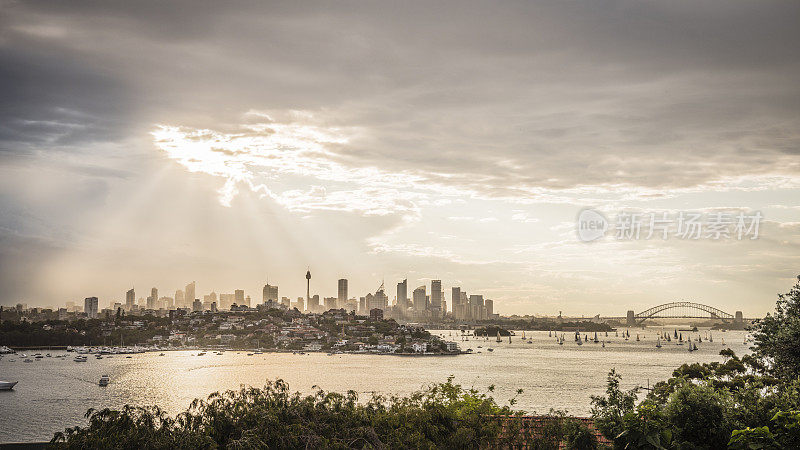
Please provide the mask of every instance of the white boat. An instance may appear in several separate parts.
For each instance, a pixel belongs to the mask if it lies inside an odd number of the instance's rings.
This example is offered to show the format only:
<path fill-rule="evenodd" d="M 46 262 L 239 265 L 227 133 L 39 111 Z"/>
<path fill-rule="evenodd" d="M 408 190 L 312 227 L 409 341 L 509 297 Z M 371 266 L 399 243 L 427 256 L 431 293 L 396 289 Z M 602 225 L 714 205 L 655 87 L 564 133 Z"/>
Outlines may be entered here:
<path fill-rule="evenodd" d="M 19 382 L 15 381 L 11 382 L 7 381 L 0 381 L 0 390 L 10 390 Z"/>
<path fill-rule="evenodd" d="M 107 375 L 102 375 L 98 382 L 99 386 L 106 386 L 108 385 L 110 381 L 110 377 Z"/>
<path fill-rule="evenodd" d="M 79 355 L 74 358 L 75 363 L 76 362 L 87 362 L 88 358 L 86 356 L 82 355 Z"/>

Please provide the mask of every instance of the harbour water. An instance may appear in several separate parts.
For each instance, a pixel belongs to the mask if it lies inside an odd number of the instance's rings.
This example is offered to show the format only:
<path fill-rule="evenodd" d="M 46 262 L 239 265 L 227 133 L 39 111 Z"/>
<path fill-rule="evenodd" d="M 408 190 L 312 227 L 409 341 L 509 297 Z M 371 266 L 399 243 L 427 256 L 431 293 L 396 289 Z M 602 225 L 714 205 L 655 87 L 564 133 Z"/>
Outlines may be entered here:
<path fill-rule="evenodd" d="M 561 346 L 546 332 L 525 332 L 532 342 L 523 341 L 519 331 L 510 344 L 507 337 L 499 344 L 494 339 L 462 341 L 456 331 L 433 331 L 459 343 L 462 349 L 473 348 L 474 355 L 409 357 L 385 355 L 306 353 L 267 353 L 248 356 L 247 352 L 227 351 L 219 355 L 209 352 L 202 356 L 196 351 L 153 352 L 99 359 L 90 356 L 86 363 L 75 363 L 72 358 L 42 358 L 26 364 L 20 354 L 0 357 L 0 380 L 20 381 L 13 391 L 0 391 L 0 443 L 49 440 L 55 432 L 70 426 L 85 424 L 84 414 L 88 408 L 118 408 L 126 404 L 157 405 L 172 414 L 183 411 L 193 399 L 221 390 L 236 389 L 242 385 L 261 386 L 269 379 L 283 378 L 293 391 L 311 392 L 314 386 L 333 391 L 357 390 L 364 399 L 372 392 L 387 394 L 408 394 L 430 383 L 441 382 L 453 374 L 457 383 L 483 390 L 493 384 L 496 388 L 494 398 L 502 403 L 514 396 L 517 389 L 524 389 L 514 408 L 545 414 L 552 408 L 585 417 L 590 411 L 590 396 L 604 393 L 607 372 L 614 367 L 623 377 L 622 387 L 645 386 L 667 378 L 681 363 L 720 361 L 719 351 L 729 347 L 739 355 L 746 353 L 750 344 L 743 343 L 746 333 L 741 331 L 713 332 L 714 342 L 707 342 L 708 330 L 682 333 L 684 337 L 704 337 L 697 351 L 689 352 L 686 344 L 662 341 L 662 348 L 656 348 L 657 329 L 650 328 L 645 331 L 631 331 L 631 339 L 598 332 L 598 338 L 606 344 L 587 342 L 577 346 L 573 333 L 564 332 L 565 342 Z M 97 385 L 102 374 L 109 374 L 111 381 L 105 388 Z M 40 351 L 54 356 L 66 352 Z"/>

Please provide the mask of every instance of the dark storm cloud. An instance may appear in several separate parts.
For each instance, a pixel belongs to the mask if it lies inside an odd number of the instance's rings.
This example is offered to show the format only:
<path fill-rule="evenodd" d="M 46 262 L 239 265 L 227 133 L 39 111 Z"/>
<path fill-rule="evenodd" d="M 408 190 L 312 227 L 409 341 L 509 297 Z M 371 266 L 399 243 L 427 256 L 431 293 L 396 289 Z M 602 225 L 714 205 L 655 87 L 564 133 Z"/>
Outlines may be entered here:
<path fill-rule="evenodd" d="M 241 2 L 233 5 L 216 2 L 49 2 L 9 5 L 4 34 L 6 51 L 34 45 L 62 57 L 19 64 L 9 61 L 4 66 L 15 66 L 7 91 L 23 92 L 9 102 L 7 139 L 105 139 L 128 112 L 128 129 L 157 122 L 222 129 L 250 109 L 329 111 L 332 125 L 360 126 L 370 130 L 370 138 L 337 150 L 342 161 L 356 166 L 380 165 L 412 170 L 428 166 L 452 175 L 453 182 L 482 176 L 492 180 L 488 190 L 625 183 L 630 185 L 689 186 L 729 175 L 787 169 L 783 160 L 754 165 L 754 153 L 794 155 L 798 150 L 800 37 L 796 24 L 800 5 L 781 2 L 597 2 L 485 3 L 279 3 Z M 686 173 L 663 173 L 677 159 L 684 166 L 711 160 L 725 162 L 717 167 Z M 50 39 L 42 30 L 56 30 L 63 35 Z M 73 112 L 86 115 L 86 120 L 65 116 Z M 76 58 L 77 67 L 65 62 Z"/>
<path fill-rule="evenodd" d="M 124 123 L 129 111 L 135 106 L 129 94 L 117 79 L 111 78 L 71 57 L 51 51 L 41 52 L 0 47 L 0 148 L 7 157 L 9 153 L 26 153 L 34 149 L 41 150 L 47 147 L 76 146 L 86 142 L 109 141 L 125 136 Z"/>

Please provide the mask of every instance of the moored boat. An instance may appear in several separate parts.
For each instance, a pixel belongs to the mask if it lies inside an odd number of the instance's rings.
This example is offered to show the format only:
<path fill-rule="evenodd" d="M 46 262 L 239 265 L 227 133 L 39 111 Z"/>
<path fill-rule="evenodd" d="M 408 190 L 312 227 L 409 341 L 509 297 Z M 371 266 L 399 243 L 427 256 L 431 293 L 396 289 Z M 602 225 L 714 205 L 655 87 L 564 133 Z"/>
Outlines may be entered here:
<path fill-rule="evenodd" d="M 19 382 L 15 381 L 11 382 L 12 381 L 0 381 L 0 390 L 10 390 Z"/>

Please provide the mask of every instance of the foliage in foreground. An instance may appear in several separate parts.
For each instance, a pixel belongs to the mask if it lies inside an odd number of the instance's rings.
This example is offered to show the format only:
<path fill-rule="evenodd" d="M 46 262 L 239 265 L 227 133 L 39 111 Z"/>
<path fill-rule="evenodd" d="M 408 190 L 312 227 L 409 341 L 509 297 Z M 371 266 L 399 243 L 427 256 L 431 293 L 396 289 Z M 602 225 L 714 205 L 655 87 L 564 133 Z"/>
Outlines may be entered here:
<path fill-rule="evenodd" d="M 437 384 L 407 397 L 386 397 L 374 395 L 366 403 L 359 403 L 356 392 L 350 391 L 345 394 L 330 393 L 319 390 L 314 395 L 291 393 L 287 384 L 281 380 L 270 382 L 263 388 L 244 387 L 239 390 L 212 394 L 205 400 L 195 400 L 186 411 L 172 418 L 158 408 L 125 406 L 121 411 L 107 409 L 87 412 L 88 426 L 70 428 L 54 436 L 52 443 L 64 448 L 173 448 L 177 449 L 214 448 L 240 449 L 261 448 L 289 449 L 302 448 L 484 448 L 492 446 L 509 447 L 513 441 L 527 433 L 508 419 L 522 413 L 512 411 L 510 406 L 499 406 L 490 395 L 455 384 L 451 376 L 445 383 Z M 558 419 L 552 433 L 545 436 L 527 436 L 541 443 L 534 448 L 556 448 L 563 439 L 574 443 L 571 448 L 596 448 L 594 436 L 586 437 L 587 430 Z"/>
<path fill-rule="evenodd" d="M 800 448 L 800 276 L 798 283 L 786 294 L 779 296 L 775 313 L 756 323 L 752 329 L 755 338 L 754 353 L 739 358 L 729 348 L 719 353 L 725 360 L 706 364 L 685 364 L 674 371 L 671 378 L 656 385 L 638 405 L 638 390 L 624 391 L 620 389 L 620 375 L 612 370 L 609 375 L 606 396 L 592 397 L 593 415 L 596 425 L 618 448 L 655 449 L 716 449 L 720 448 L 759 449 Z"/>

